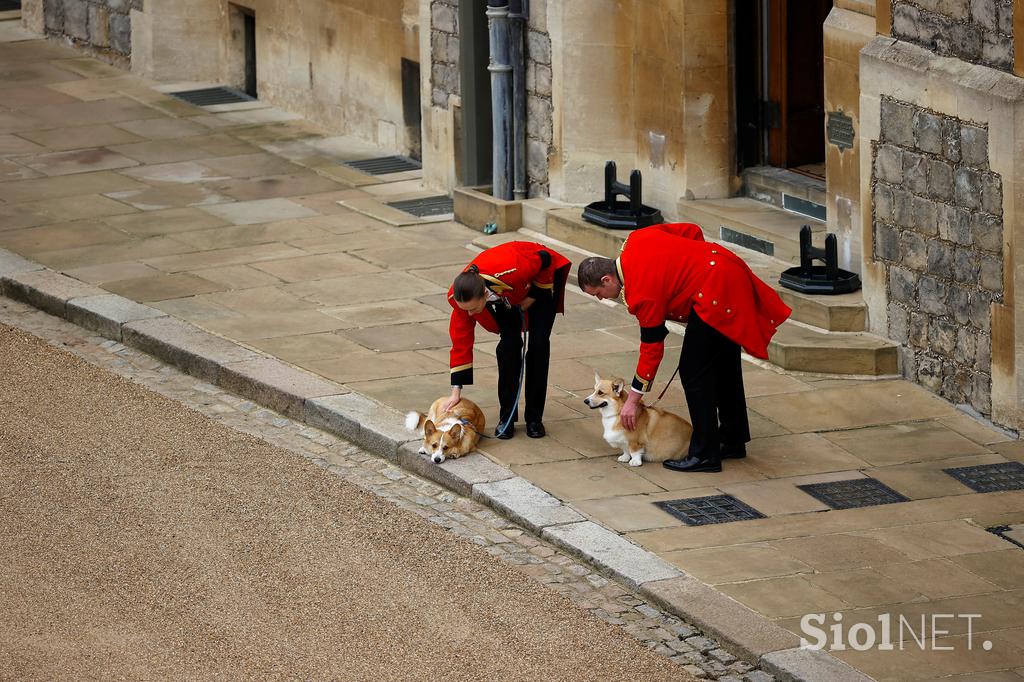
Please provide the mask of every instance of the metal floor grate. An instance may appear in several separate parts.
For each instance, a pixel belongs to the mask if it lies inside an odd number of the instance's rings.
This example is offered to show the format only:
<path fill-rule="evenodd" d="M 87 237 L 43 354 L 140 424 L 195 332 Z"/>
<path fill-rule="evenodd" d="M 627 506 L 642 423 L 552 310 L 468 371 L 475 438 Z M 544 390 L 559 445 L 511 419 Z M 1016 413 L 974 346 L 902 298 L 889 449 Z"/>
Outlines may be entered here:
<path fill-rule="evenodd" d="M 401 201 L 389 203 L 387 205 L 415 216 L 420 217 L 427 217 L 453 213 L 453 199 L 447 196 L 441 195 Z"/>
<path fill-rule="evenodd" d="M 1005 462 L 999 463 L 956 468 L 944 469 L 945 472 L 976 492 L 992 492 L 1001 491 L 1024 490 L 1024 464 L 1017 462 Z"/>
<path fill-rule="evenodd" d="M 177 98 L 198 106 L 206 106 L 256 101 L 247 94 L 231 88 L 220 86 L 216 87 L 190 90 L 168 93 Z"/>
<path fill-rule="evenodd" d="M 0 0 L 0 11 L 13 11 L 22 9 L 22 5 L 21 0 Z"/>
<path fill-rule="evenodd" d="M 372 175 L 381 175 L 400 172 L 417 170 L 421 169 L 421 165 L 417 162 L 411 159 L 401 156 L 389 156 L 385 157 L 347 161 L 343 164 Z"/>
<path fill-rule="evenodd" d="M 655 502 L 655 505 L 688 525 L 705 525 L 723 523 L 761 518 L 766 518 L 761 513 L 730 495 L 723 495 Z"/>
<path fill-rule="evenodd" d="M 872 478 L 862 478 L 824 483 L 807 484 L 796 486 L 833 509 L 848 509 L 888 504 L 909 501 L 907 498 L 884 484 Z"/>

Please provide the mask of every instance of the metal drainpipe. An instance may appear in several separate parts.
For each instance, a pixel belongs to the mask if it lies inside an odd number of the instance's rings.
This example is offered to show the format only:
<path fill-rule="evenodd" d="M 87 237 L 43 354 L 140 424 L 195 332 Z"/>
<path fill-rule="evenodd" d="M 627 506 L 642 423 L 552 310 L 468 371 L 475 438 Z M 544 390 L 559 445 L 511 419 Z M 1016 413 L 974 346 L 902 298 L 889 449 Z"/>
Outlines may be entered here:
<path fill-rule="evenodd" d="M 492 195 L 496 198 L 512 200 L 511 180 L 512 174 L 512 125 L 511 121 L 512 87 L 512 67 L 509 62 L 509 28 L 508 21 L 509 9 L 506 0 L 488 0 L 487 16 L 489 21 L 490 61 L 488 68 L 491 77 L 493 140 L 493 184 Z"/>
<path fill-rule="evenodd" d="M 528 15 L 528 0 L 510 0 L 510 54 L 513 71 L 513 163 L 514 175 L 513 198 L 517 200 L 526 199 L 527 193 L 526 140 L 527 136 L 526 123 L 527 116 L 525 48 L 526 22 Z"/>

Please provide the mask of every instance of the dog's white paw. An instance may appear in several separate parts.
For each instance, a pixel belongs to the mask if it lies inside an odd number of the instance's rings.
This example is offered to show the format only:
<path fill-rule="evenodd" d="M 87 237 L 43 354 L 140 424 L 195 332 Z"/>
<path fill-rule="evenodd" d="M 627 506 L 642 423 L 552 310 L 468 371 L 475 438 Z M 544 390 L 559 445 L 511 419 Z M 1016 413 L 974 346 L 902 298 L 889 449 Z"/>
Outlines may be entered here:
<path fill-rule="evenodd" d="M 418 453 L 424 455 L 428 454 L 427 450 L 423 447 L 421 446 L 418 451 Z"/>
<path fill-rule="evenodd" d="M 629 466 L 634 467 L 638 467 L 642 465 L 642 459 L 638 457 L 638 458 L 631 459 L 629 462 Z"/>
<path fill-rule="evenodd" d="M 616 461 L 623 463 L 629 462 L 631 458 L 629 454 L 628 453 L 624 453 L 624 454 L 618 457 Z"/>

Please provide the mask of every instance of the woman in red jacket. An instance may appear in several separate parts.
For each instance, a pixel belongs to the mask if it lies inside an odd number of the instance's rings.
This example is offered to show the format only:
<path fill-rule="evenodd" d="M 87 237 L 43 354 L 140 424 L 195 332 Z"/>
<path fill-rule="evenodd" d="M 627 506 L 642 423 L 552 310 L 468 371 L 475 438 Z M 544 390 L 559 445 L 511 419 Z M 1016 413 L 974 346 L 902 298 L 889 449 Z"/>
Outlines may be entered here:
<path fill-rule="evenodd" d="M 462 387 L 473 383 L 473 347 L 476 324 L 500 336 L 496 351 L 498 373 L 499 420 L 494 436 L 503 439 L 512 438 L 518 414 L 516 400 L 522 366 L 522 330 L 528 330 L 528 346 L 525 358 L 525 418 L 528 437 L 539 438 L 546 434 L 542 421 L 545 401 L 550 350 L 549 339 L 556 312 L 564 312 L 564 291 L 571 263 L 555 251 L 538 243 L 514 241 L 491 248 L 481 253 L 458 275 L 449 291 L 448 300 L 453 309 L 450 320 L 451 354 L 451 396 L 445 407 L 450 410 L 460 400 Z"/>

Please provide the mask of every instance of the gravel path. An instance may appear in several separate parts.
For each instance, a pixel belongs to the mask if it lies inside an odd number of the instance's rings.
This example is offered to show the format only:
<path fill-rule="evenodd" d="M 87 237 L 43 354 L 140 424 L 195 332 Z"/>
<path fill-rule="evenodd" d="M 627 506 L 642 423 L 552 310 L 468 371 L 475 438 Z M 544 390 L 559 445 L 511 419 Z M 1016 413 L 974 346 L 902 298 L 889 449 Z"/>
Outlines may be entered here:
<path fill-rule="evenodd" d="M 236 431 L 16 329 L 0 326 L 0 613 L 0 677 L 16 679 L 123 677 L 254 677 L 450 679 L 686 679 L 680 667 L 466 541 L 296 455 Z"/>

